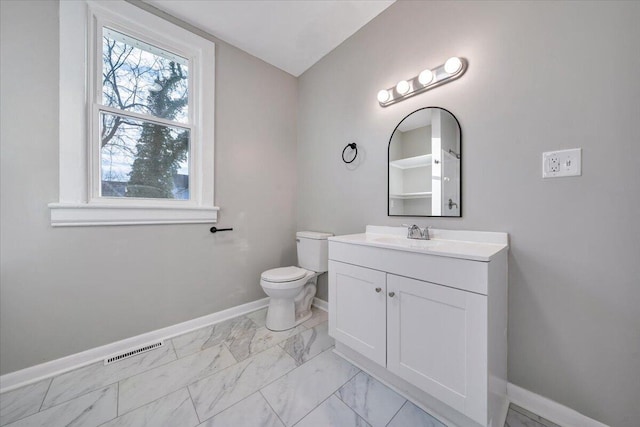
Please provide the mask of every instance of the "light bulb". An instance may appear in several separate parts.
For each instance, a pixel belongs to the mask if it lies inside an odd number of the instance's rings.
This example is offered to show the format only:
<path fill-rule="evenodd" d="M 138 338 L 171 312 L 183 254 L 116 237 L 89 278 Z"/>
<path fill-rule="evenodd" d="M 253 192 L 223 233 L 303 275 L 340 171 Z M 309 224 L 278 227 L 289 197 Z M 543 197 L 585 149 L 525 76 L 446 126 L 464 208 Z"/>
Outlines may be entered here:
<path fill-rule="evenodd" d="M 404 95 L 409 92 L 410 87 L 408 82 L 405 80 L 400 80 L 402 81 L 398 82 L 396 86 L 396 90 L 399 94 Z"/>
<path fill-rule="evenodd" d="M 419 74 L 418 79 L 421 84 L 425 86 L 432 82 L 433 78 L 433 72 L 428 69 L 423 71 Z"/>
<path fill-rule="evenodd" d="M 384 103 L 388 101 L 390 99 L 390 95 L 388 91 L 389 90 L 380 90 L 377 95 L 377 98 L 380 103 Z"/>
<path fill-rule="evenodd" d="M 462 67 L 462 61 L 457 57 L 451 57 L 445 62 L 444 69 L 448 74 L 454 74 L 458 72 Z"/>

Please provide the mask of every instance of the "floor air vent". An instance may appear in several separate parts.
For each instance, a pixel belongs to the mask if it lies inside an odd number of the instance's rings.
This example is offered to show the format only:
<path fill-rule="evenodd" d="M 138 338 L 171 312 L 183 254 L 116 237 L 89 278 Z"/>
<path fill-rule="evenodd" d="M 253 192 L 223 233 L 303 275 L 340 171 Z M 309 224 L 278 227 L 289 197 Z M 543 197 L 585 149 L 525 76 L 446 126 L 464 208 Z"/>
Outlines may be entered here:
<path fill-rule="evenodd" d="M 104 364 L 105 366 L 136 355 L 158 348 L 163 347 L 165 342 L 160 341 L 150 344 L 131 350 L 118 354 L 109 357 L 104 360 Z"/>

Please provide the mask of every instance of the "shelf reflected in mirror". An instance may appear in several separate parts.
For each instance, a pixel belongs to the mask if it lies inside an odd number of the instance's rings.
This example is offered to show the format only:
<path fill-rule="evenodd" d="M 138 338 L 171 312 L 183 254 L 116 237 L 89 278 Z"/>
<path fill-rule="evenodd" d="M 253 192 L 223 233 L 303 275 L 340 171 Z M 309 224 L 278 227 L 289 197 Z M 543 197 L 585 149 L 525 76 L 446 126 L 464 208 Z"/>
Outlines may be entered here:
<path fill-rule="evenodd" d="M 427 107 L 415 111 L 401 120 L 394 130 L 389 141 L 388 156 L 388 216 L 398 216 L 461 217 L 461 128 L 455 116 L 445 109 L 434 107 Z"/>

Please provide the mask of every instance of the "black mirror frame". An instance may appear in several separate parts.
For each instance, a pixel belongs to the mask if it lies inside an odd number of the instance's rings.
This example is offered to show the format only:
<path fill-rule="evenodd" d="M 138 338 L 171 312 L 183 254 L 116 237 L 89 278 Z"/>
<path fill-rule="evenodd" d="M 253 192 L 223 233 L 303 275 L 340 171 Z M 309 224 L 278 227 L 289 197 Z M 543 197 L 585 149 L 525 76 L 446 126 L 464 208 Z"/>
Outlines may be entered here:
<path fill-rule="evenodd" d="M 429 106 L 420 108 L 406 115 L 395 127 L 390 137 L 388 145 L 387 168 L 387 216 L 392 217 L 419 217 L 442 218 L 462 218 L 463 214 L 462 191 L 463 183 L 462 176 L 463 178 L 462 167 L 462 144 L 463 136 L 460 123 L 455 115 L 450 111 L 444 108 L 435 106 Z M 399 126 L 401 125 L 404 120 L 416 112 L 431 108 L 442 110 L 450 114 L 455 120 L 459 130 L 460 140 L 460 170 L 459 174 L 460 186 L 460 199 L 458 208 L 459 210 L 459 215 L 453 216 L 440 215 L 436 216 L 432 215 L 390 215 L 390 185 L 389 181 L 390 177 L 390 145 L 394 135 Z"/>

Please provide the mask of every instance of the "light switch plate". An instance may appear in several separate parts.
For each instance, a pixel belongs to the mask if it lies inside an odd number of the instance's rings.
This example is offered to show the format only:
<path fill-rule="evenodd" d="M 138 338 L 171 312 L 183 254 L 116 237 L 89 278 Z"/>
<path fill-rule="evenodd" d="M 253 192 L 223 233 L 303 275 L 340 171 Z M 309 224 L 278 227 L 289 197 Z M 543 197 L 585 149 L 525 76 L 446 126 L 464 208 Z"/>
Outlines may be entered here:
<path fill-rule="evenodd" d="M 542 156 L 542 178 L 549 178 L 573 176 L 581 176 L 581 148 L 572 149 L 557 151 L 544 152 Z"/>

